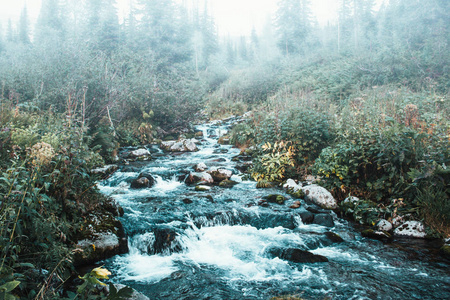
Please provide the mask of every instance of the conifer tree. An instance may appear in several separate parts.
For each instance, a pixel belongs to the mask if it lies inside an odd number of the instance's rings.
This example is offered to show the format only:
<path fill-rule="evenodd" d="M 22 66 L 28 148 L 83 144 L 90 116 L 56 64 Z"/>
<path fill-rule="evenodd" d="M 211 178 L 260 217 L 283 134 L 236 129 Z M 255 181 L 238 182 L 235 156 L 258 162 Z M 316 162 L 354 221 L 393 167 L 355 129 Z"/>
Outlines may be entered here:
<path fill-rule="evenodd" d="M 23 9 L 20 16 L 19 25 L 19 41 L 24 44 L 28 44 L 30 43 L 29 30 L 29 25 L 27 9 L 26 3 Z"/>
<path fill-rule="evenodd" d="M 281 0 L 278 4 L 278 9 L 276 15 L 276 26 L 278 37 L 278 46 L 282 52 L 286 55 L 297 53 L 301 53 L 306 42 L 307 37 L 311 30 L 311 12 L 309 8 L 309 1 L 305 0 Z"/>

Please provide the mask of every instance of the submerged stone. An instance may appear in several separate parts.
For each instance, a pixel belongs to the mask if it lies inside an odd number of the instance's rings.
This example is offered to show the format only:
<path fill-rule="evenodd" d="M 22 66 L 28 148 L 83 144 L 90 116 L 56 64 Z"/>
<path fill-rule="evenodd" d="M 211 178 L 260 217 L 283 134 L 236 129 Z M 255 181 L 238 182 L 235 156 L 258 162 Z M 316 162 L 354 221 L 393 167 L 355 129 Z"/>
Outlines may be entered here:
<path fill-rule="evenodd" d="M 327 258 L 321 255 L 317 255 L 312 253 L 308 251 L 295 248 L 289 248 L 285 249 L 281 248 L 272 248 L 267 251 L 271 256 L 278 257 L 282 259 L 297 263 L 311 263 L 328 262 Z"/>
<path fill-rule="evenodd" d="M 130 188 L 135 189 L 139 189 L 148 188 L 152 187 L 155 183 L 155 180 L 151 174 L 147 173 L 144 172 L 139 175 L 138 178 L 134 179 L 131 183 Z"/>
<path fill-rule="evenodd" d="M 328 214 L 318 214 L 314 216 L 313 224 L 315 224 L 328 227 L 334 227 L 335 224 L 334 223 L 332 216 Z"/>
<path fill-rule="evenodd" d="M 277 194 L 270 194 L 272 195 L 265 196 L 262 198 L 268 202 L 273 203 L 280 204 L 280 205 L 284 204 L 284 203 L 286 199 L 284 196 Z"/>
<path fill-rule="evenodd" d="M 220 182 L 219 186 L 225 188 L 231 188 L 237 184 L 239 183 L 231 180 L 222 180 L 224 181 Z"/>

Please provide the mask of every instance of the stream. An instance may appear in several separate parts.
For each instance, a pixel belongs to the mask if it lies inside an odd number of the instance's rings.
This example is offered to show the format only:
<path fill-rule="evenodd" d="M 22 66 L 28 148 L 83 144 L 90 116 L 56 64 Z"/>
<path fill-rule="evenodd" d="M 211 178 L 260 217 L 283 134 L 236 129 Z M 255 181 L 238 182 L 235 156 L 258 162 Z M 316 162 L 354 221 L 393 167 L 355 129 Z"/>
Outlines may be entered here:
<path fill-rule="evenodd" d="M 232 123 L 213 122 L 196 127 L 204 133 L 198 152 L 181 153 L 163 153 L 156 145 L 149 149 L 154 157 L 151 161 L 131 163 L 99 184 L 101 192 L 114 198 L 124 209 L 125 213 L 121 220 L 128 236 L 129 253 L 106 260 L 105 265 L 112 273 L 111 280 L 132 287 L 152 299 L 267 299 L 282 295 L 292 295 L 306 299 L 450 299 L 450 274 L 448 261 L 428 254 L 423 240 L 399 242 L 388 244 L 362 237 L 352 224 L 330 212 L 334 225 L 329 227 L 316 224 L 304 224 L 301 214 L 306 212 L 323 213 L 321 209 L 302 200 L 300 208 L 288 208 L 298 199 L 293 199 L 281 189 L 257 189 L 255 182 L 242 180 L 233 158 L 239 154 L 239 149 L 217 143 L 218 137 L 227 132 Z M 185 184 L 183 179 L 195 165 L 202 162 L 209 167 L 224 168 L 233 172 L 232 180 L 240 182 L 232 188 L 214 186 L 208 191 L 196 191 L 195 186 Z M 273 254 L 273 249 L 299 249 L 328 258 L 328 262 L 303 263 L 282 259 Z M 156 184 L 152 188 L 140 189 L 130 189 L 130 182 L 143 172 L 148 172 L 155 178 Z M 281 194 L 288 198 L 284 205 L 275 204 L 259 205 L 261 198 L 270 194 Z M 344 241 L 335 240 L 335 234 L 339 235 Z"/>

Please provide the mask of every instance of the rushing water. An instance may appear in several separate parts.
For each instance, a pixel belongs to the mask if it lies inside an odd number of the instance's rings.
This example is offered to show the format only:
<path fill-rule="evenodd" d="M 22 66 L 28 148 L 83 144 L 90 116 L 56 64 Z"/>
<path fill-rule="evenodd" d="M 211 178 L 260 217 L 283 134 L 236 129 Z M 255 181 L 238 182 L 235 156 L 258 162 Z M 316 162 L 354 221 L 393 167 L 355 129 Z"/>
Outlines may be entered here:
<path fill-rule="evenodd" d="M 109 259 L 106 263 L 114 275 L 111 280 L 131 286 L 152 299 L 269 299 L 274 296 L 285 295 L 296 295 L 305 299 L 450 299 L 450 275 L 447 261 L 430 259 L 425 250 L 415 250 L 411 243 L 389 245 L 362 237 L 350 224 L 332 214 L 336 226 L 330 228 L 318 225 L 304 225 L 299 215 L 309 204 L 305 203 L 298 209 L 288 208 L 295 201 L 278 189 L 256 189 L 255 182 L 243 181 L 231 158 L 240 153 L 238 149 L 217 144 L 217 137 L 227 131 L 229 124 L 207 124 L 199 127 L 205 134 L 198 152 L 175 155 L 164 155 L 158 148 L 153 148 L 155 159 L 123 169 L 99 185 L 102 193 L 113 196 L 126 211 L 122 221 L 129 238 L 129 253 Z M 231 189 L 214 186 L 209 192 L 198 192 L 182 181 L 183 175 L 201 161 L 209 167 L 221 167 L 234 171 L 233 180 L 240 182 Z M 270 255 L 268 250 L 275 248 L 298 248 L 327 257 L 330 262 L 310 263 L 294 263 Z M 156 180 L 155 186 L 148 189 L 130 189 L 130 181 L 144 171 L 152 174 Z M 283 193 L 288 199 L 285 205 L 258 206 L 260 198 L 272 193 Z M 330 232 L 334 232 L 343 238 L 343 242 L 337 243 L 328 238 Z"/>

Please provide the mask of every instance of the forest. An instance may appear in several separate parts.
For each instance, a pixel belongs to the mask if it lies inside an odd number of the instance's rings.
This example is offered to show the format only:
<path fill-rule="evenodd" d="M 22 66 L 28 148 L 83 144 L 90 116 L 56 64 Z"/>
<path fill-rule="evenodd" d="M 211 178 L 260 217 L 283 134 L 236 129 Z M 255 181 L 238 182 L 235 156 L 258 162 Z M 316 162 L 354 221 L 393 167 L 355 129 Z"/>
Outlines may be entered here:
<path fill-rule="evenodd" d="M 144 147 L 170 140 L 193 138 L 198 131 L 195 126 L 210 121 L 245 115 L 246 119 L 234 125 L 224 138 L 240 150 L 240 157 L 250 157 L 252 162 L 244 175 L 261 189 L 282 186 L 289 178 L 301 183 L 312 178 L 332 193 L 338 204 L 337 215 L 369 229 L 381 219 L 392 220 L 402 218 L 424 222 L 428 238 L 449 241 L 450 227 L 450 0 L 390 0 L 378 5 L 376 0 L 339 0 L 338 21 L 320 25 L 311 9 L 311 0 L 281 0 L 263 30 L 254 30 L 241 36 L 220 36 L 208 1 L 132 0 L 128 15 L 120 15 L 115 0 L 91 0 L 77 1 L 43 0 L 37 23 L 32 24 L 25 5 L 19 20 L 0 23 L 0 293 L 4 299 L 128 299 L 129 289 L 116 290 L 111 284 L 109 293 L 95 291 L 110 272 L 101 268 L 80 274 L 77 242 L 93 235 L 88 228 L 96 218 L 104 226 L 121 230 L 114 219 L 122 214 L 114 201 L 100 192 L 97 183 L 106 177 L 91 170 L 119 162 L 118 155 L 123 147 Z M 440 249 L 443 256 L 450 256 L 449 244 Z"/>

